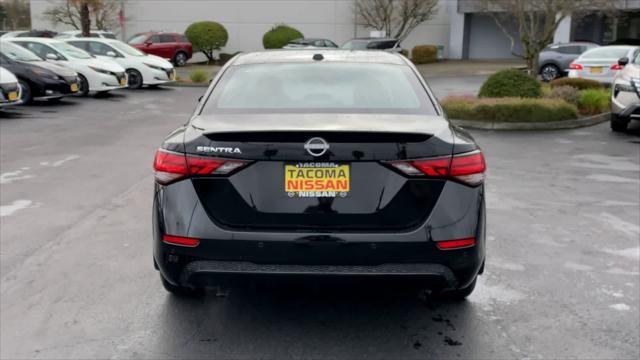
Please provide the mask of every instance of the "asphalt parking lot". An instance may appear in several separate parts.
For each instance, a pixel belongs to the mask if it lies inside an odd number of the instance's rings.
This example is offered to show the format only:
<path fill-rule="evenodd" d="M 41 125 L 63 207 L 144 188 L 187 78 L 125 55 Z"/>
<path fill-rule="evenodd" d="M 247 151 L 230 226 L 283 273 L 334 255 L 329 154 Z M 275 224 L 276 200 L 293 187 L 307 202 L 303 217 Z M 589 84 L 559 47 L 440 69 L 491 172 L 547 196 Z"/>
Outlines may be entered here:
<path fill-rule="evenodd" d="M 472 131 L 486 153 L 488 165 L 488 261 L 475 293 L 466 302 L 444 303 L 409 294 L 399 294 L 384 288 L 333 291 L 330 287 L 294 290 L 234 289 L 227 293 L 210 293 L 202 300 L 182 300 L 166 294 L 152 265 L 151 246 L 152 159 L 156 148 L 167 133 L 186 121 L 204 88 L 169 88 L 152 90 L 122 91 L 100 99 L 67 99 L 56 105 L 20 107 L 0 116 L 0 286 L 1 358 L 373 358 L 596 358 L 619 359 L 640 357 L 640 140 L 638 126 L 629 134 L 613 134 L 606 123 L 576 130 L 528 132 Z M 429 81 L 438 95 L 472 93 L 481 79 L 455 80 L 436 78 Z"/>

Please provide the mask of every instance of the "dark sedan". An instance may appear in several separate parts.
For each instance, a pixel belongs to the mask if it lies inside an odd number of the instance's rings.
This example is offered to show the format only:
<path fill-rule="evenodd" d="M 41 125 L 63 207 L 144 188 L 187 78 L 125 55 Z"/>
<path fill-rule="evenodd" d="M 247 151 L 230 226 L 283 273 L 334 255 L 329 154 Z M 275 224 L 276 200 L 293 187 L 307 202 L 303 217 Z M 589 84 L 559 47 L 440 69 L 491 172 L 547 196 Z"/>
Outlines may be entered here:
<path fill-rule="evenodd" d="M 388 280 L 433 291 L 452 298 L 464 298 L 472 292 L 485 260 L 485 162 L 482 152 L 468 133 L 450 124 L 429 87 L 411 63 L 399 54 L 367 51 L 313 50 L 272 51 L 239 55 L 221 69 L 197 107 L 191 120 L 168 135 L 155 155 L 155 190 L 153 208 L 154 260 L 166 290 L 181 295 L 201 295 L 205 286 L 217 286 L 258 278 L 326 278 Z"/>
<path fill-rule="evenodd" d="M 20 46 L 7 41 L 0 41 L 0 65 L 11 71 L 18 79 L 22 89 L 21 98 L 22 102 L 26 104 L 34 100 L 57 100 L 65 96 L 75 94 L 78 90 L 78 78 L 75 72 L 47 62 Z"/>

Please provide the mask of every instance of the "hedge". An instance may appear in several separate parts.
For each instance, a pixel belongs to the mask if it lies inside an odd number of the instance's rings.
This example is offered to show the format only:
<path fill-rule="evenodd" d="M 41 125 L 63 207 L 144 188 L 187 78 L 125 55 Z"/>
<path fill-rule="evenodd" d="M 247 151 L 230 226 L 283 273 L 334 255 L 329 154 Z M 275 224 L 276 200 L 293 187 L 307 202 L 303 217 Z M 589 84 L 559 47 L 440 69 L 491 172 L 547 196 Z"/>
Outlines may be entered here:
<path fill-rule="evenodd" d="M 412 61 L 416 64 L 424 64 L 437 62 L 438 48 L 432 45 L 420 45 L 413 48 L 412 53 Z"/>
<path fill-rule="evenodd" d="M 542 95 L 541 85 L 538 81 L 519 70 L 515 69 L 506 69 L 498 72 L 490 76 L 481 87 L 479 97 L 495 98 L 510 97 L 537 98 Z"/>
<path fill-rule="evenodd" d="M 580 97 L 578 101 L 578 107 L 581 113 L 587 115 L 591 115 L 603 113 L 608 111 L 610 106 L 610 99 L 611 95 L 609 91 L 605 89 L 587 89 L 580 92 Z"/>
<path fill-rule="evenodd" d="M 453 119 L 487 121 L 516 122 L 548 122 L 575 119 L 578 117 L 578 111 L 576 107 L 562 100 L 556 99 L 538 99 L 504 98 L 480 99 L 469 97 L 450 97 L 442 100 L 442 105 L 449 118 Z"/>
<path fill-rule="evenodd" d="M 561 78 L 553 80 L 548 84 L 553 88 L 563 86 L 571 86 L 580 90 L 591 89 L 600 89 L 604 87 L 600 82 L 594 80 L 578 78 L 570 78 L 564 77 L 566 78 Z"/>
<path fill-rule="evenodd" d="M 273 28 L 264 34 L 263 39 L 263 45 L 265 49 L 281 49 L 291 41 L 297 39 L 305 37 L 301 32 L 296 29 L 286 25 L 278 25 Z"/>

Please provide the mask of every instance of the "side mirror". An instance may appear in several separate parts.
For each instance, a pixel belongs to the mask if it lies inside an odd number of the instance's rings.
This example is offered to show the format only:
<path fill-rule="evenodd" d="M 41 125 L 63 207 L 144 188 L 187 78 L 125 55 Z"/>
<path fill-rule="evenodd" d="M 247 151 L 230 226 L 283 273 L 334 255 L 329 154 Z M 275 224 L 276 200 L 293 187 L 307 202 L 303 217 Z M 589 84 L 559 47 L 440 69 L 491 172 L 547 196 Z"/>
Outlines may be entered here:
<path fill-rule="evenodd" d="M 54 60 L 58 60 L 58 56 L 56 54 L 52 53 L 47 53 L 45 57 L 47 58 L 45 59 Z"/>
<path fill-rule="evenodd" d="M 623 57 L 618 60 L 618 65 L 622 66 L 626 66 L 629 62 L 629 58 L 627 57 Z"/>
<path fill-rule="evenodd" d="M 115 58 L 117 56 L 115 52 L 111 51 L 107 51 L 109 52 L 106 52 L 106 55 L 110 57 L 114 57 Z"/>
<path fill-rule="evenodd" d="M 151 41 L 147 41 L 143 44 L 145 44 L 145 46 L 149 46 L 153 44 L 152 43 Z"/>

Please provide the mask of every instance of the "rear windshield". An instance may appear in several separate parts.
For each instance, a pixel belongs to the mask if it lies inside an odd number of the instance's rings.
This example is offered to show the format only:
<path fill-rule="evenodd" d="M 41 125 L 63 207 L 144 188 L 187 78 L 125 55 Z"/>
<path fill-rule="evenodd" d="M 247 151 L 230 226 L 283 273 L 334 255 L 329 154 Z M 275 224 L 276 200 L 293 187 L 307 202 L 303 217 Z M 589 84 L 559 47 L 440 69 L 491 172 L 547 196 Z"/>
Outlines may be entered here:
<path fill-rule="evenodd" d="M 592 49 L 582 55 L 581 58 L 586 59 L 610 58 L 614 59 L 618 59 L 627 55 L 630 49 L 631 48 L 622 48 L 602 47 Z"/>
<path fill-rule="evenodd" d="M 203 114 L 224 113 L 389 113 L 414 114 L 435 114 L 436 110 L 427 93 L 412 70 L 406 66 L 383 64 L 345 63 L 295 63 L 238 65 L 229 68 L 215 87 L 203 110 Z"/>

